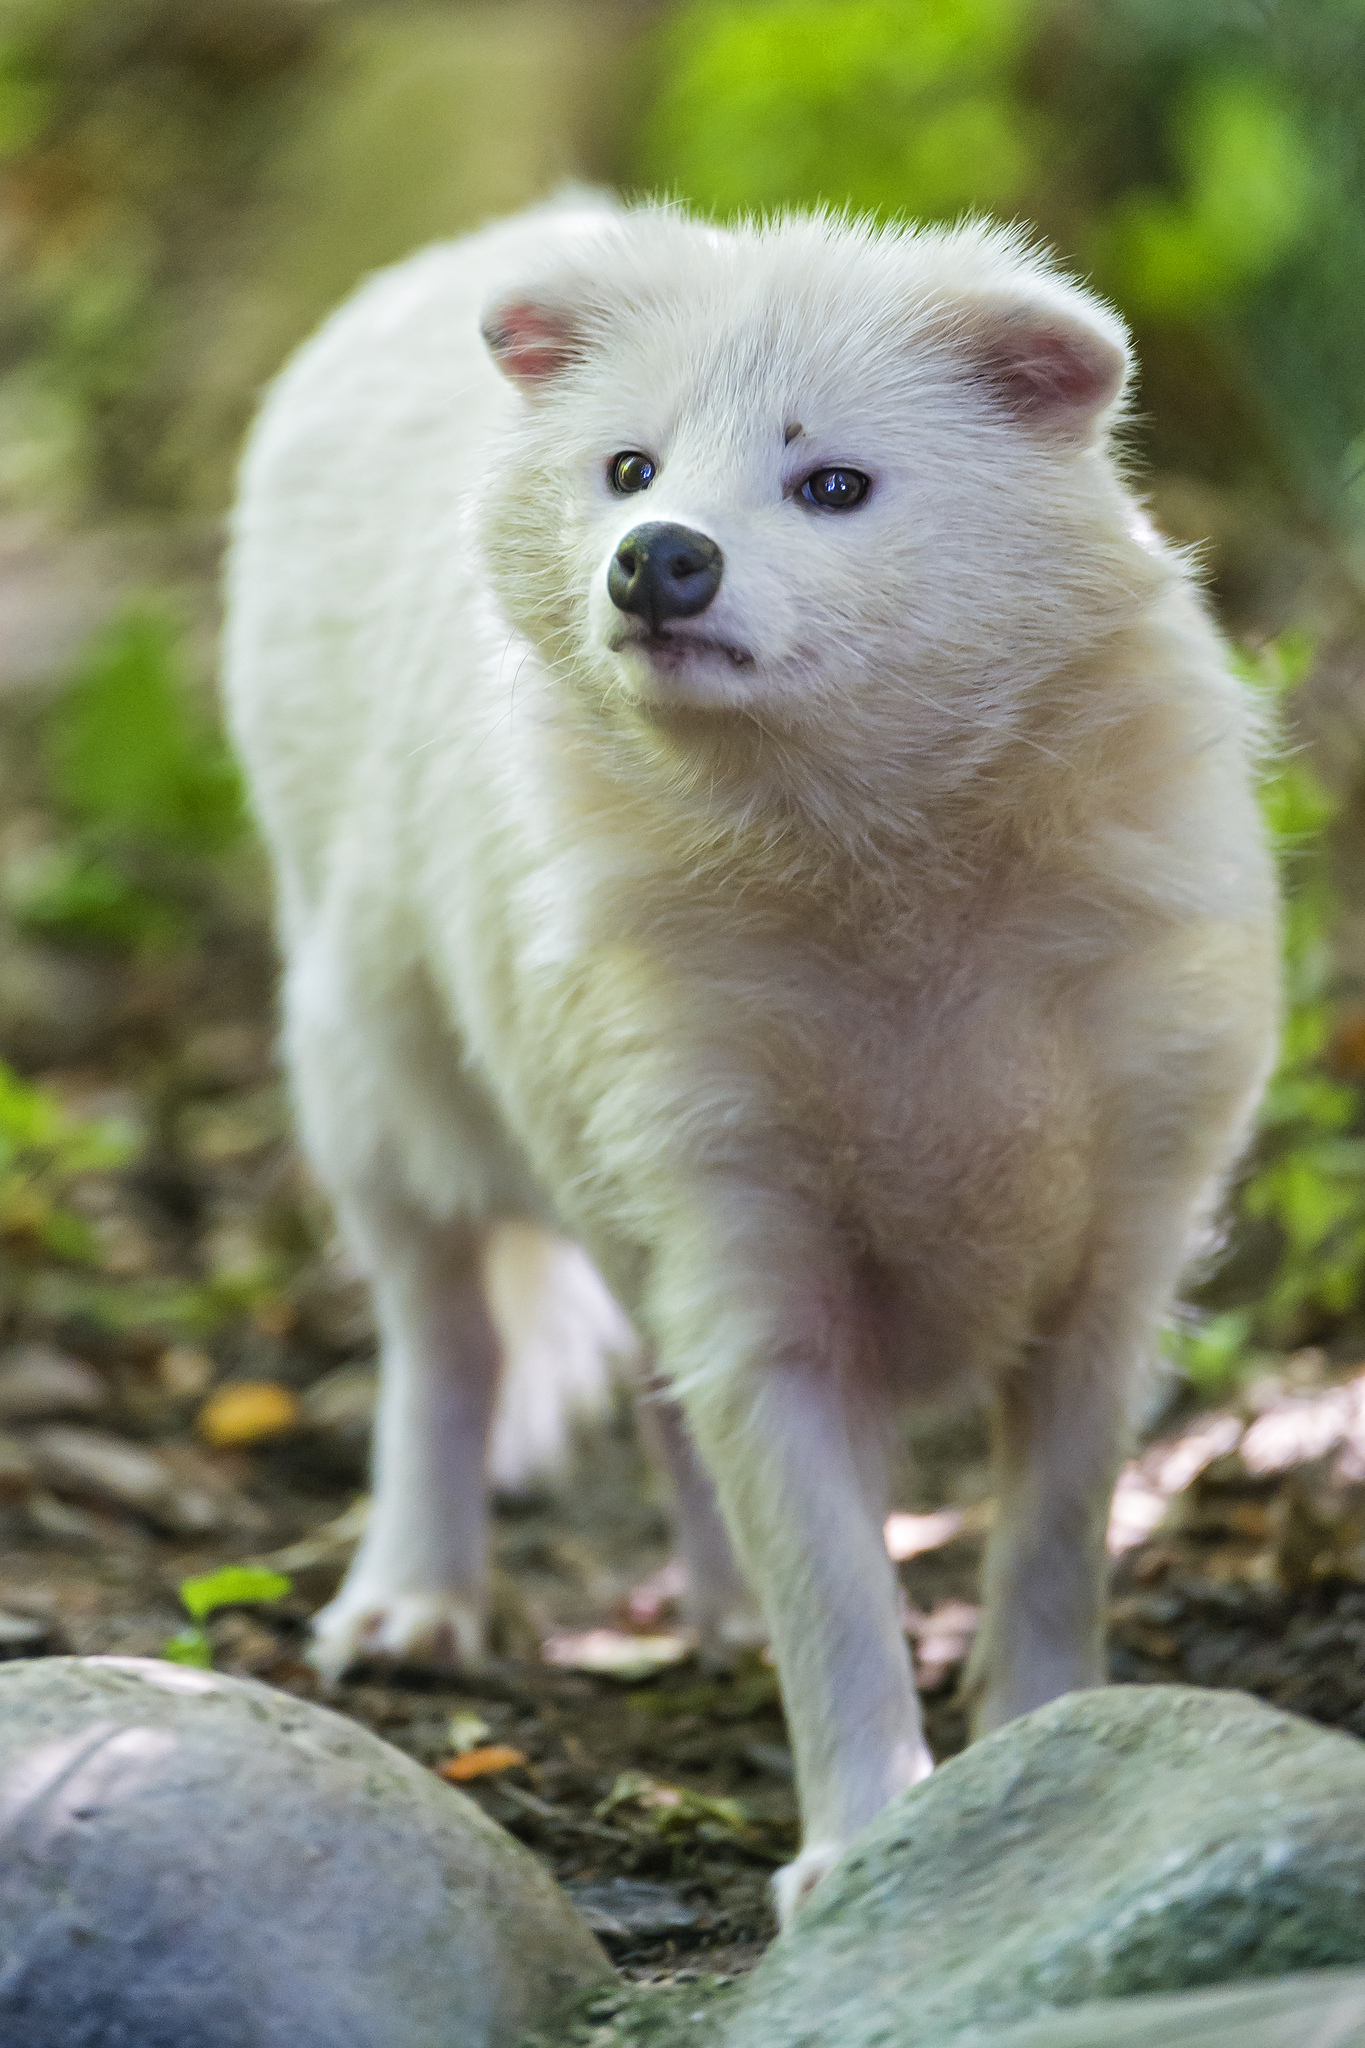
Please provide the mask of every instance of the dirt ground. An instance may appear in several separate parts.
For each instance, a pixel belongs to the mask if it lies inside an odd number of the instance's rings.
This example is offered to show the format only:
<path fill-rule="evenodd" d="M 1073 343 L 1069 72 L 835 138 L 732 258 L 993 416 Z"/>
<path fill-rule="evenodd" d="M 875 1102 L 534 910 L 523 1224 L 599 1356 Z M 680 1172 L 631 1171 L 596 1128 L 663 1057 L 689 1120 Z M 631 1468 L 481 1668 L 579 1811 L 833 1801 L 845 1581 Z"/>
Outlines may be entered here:
<path fill-rule="evenodd" d="M 157 1653 L 183 1622 L 178 1583 L 232 1561 L 268 1558 L 290 1574 L 294 1590 L 266 1608 L 222 1610 L 208 1625 L 217 1664 L 313 1699 L 323 1695 L 302 1654 L 309 1617 L 334 1588 L 356 1534 L 372 1384 L 373 1335 L 363 1297 L 338 1260 L 327 1218 L 293 1151 L 269 1022 L 272 972 L 260 876 L 248 867 L 203 901 L 197 944 L 143 961 L 69 956 L 11 937 L 7 968 L 30 1008 L 12 1028 L 28 1068 L 75 1111 L 122 1125 L 125 1159 L 76 1174 L 61 1199 L 85 1223 L 90 1248 L 66 1258 L 11 1212 L 0 1271 L 0 1654 Z M 773 1670 L 757 1654 L 723 1676 L 704 1672 L 673 1635 L 666 1506 L 637 1446 L 625 1392 L 611 1417 L 584 1433 L 575 1469 L 534 1496 L 495 1504 L 499 1652 L 485 1671 L 449 1683 L 366 1670 L 327 1699 L 431 1767 L 473 1769 L 500 1745 L 518 1754 L 464 1787 L 573 1888 L 623 1970 L 640 1978 L 743 1971 L 772 1934 L 767 1879 L 796 1843 L 791 1764 Z M 1109 1663 L 1114 1680 L 1242 1687 L 1321 1722 L 1365 1735 L 1365 1388 L 1352 1361 L 1310 1353 L 1278 1362 L 1227 1406 L 1167 1408 L 1125 1479 L 1115 1520 Z M 936 1755 L 950 1756 L 966 1739 L 956 1688 L 975 1619 L 977 1568 L 991 1507 L 981 1428 L 942 1428 L 907 1463 L 890 1527 Z M 233 1443 L 210 1426 L 216 1400 L 241 1384 L 277 1389 L 275 1430 Z M 10 851 L 45 828 L 12 746 L 6 829 Z M 628 1662 L 614 1677 L 577 1668 L 595 1651 Z"/>

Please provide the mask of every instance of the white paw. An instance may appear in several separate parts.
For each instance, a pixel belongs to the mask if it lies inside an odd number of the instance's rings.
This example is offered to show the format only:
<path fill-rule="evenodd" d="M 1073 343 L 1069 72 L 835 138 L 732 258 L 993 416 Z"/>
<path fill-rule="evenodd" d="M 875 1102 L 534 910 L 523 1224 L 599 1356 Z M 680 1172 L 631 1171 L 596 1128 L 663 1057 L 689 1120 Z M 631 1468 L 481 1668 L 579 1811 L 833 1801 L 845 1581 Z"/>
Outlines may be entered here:
<path fill-rule="evenodd" d="M 785 1928 L 818 1885 L 839 1860 L 847 1846 L 844 1842 L 835 1841 L 810 1844 L 805 1847 L 794 1861 L 777 1871 L 771 1881 L 773 1898 L 780 1927 Z"/>
<path fill-rule="evenodd" d="M 387 1593 L 361 1583 L 353 1587 L 345 1583 L 333 1601 L 314 1618 L 307 1658 L 327 1683 L 335 1683 L 353 1663 L 375 1661 L 436 1671 L 472 1670 L 482 1664 L 484 1651 L 483 1615 L 479 1605 L 464 1595 L 451 1592 L 419 1593 Z"/>

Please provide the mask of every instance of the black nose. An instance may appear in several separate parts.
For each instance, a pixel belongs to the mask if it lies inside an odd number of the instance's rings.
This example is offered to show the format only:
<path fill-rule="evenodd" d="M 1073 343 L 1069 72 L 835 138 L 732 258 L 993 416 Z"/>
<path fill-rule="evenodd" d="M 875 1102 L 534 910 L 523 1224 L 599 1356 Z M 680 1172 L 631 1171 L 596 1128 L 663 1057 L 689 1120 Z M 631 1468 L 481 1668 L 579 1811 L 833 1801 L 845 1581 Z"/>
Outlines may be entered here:
<path fill-rule="evenodd" d="M 617 609 L 640 616 L 655 633 L 666 619 L 697 615 L 711 603 L 720 585 L 724 558 L 719 547 L 706 536 L 681 525 L 654 521 L 637 526 L 621 541 L 608 571 L 608 591 Z"/>

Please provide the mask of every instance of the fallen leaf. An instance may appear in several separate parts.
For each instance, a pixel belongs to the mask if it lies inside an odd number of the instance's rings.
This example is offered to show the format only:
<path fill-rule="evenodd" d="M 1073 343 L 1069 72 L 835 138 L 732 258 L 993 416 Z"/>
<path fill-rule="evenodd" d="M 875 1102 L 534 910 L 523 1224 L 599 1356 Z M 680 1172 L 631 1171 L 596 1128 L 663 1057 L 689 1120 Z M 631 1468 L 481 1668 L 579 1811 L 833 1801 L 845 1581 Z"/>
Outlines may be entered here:
<path fill-rule="evenodd" d="M 1115 1557 L 1143 1543 L 1162 1524 L 1171 1501 L 1186 1490 L 1210 1464 L 1235 1450 L 1245 1430 L 1241 1418 L 1222 1412 L 1204 1417 L 1194 1428 L 1178 1437 L 1154 1445 L 1122 1469 L 1115 1489 L 1107 1533 L 1107 1549 Z"/>
<path fill-rule="evenodd" d="M 527 1764 L 528 1759 L 522 1751 L 508 1744 L 493 1744 L 472 1748 L 449 1759 L 437 1766 L 438 1775 L 451 1782 L 462 1783 L 501 1773 Z"/>
<path fill-rule="evenodd" d="M 885 1517 L 884 1538 L 887 1551 L 893 1561 L 902 1562 L 945 1545 L 963 1531 L 965 1517 L 962 1510 L 950 1507 L 931 1513 L 894 1512 Z"/>
<path fill-rule="evenodd" d="M 693 1829 L 706 1822 L 718 1823 L 723 1831 L 743 1836 L 753 1831 L 750 1816 L 741 1801 L 678 1787 L 655 1779 L 637 1770 L 619 1773 L 611 1791 L 594 1809 L 598 1818 L 605 1818 L 625 1804 L 653 1817 L 655 1825 L 663 1832 Z"/>
<path fill-rule="evenodd" d="M 198 1414 L 197 1427 L 206 1440 L 218 1448 L 248 1446 L 290 1433 L 298 1425 L 300 1410 L 298 1399 L 290 1389 L 273 1381 L 241 1381 L 223 1387 L 212 1394 Z"/>
<path fill-rule="evenodd" d="M 544 1661 L 569 1670 L 635 1683 L 686 1660 L 696 1647 L 692 1638 L 686 1634 L 635 1635 L 603 1627 L 580 1633 L 556 1633 L 543 1641 L 541 1653 Z"/>
<path fill-rule="evenodd" d="M 485 1745 L 492 1732 L 487 1722 L 473 1712 L 461 1712 L 452 1716 L 448 1725 L 448 1737 L 452 1748 L 458 1757 Z"/>
<path fill-rule="evenodd" d="M 922 1690 L 934 1691 L 941 1685 L 953 1669 L 964 1661 L 971 1647 L 980 1620 L 980 1609 L 960 1600 L 945 1600 L 927 1614 L 911 1609 L 905 1617 L 906 1631 L 913 1643 L 916 1675 Z"/>
<path fill-rule="evenodd" d="M 1329 1056 L 1333 1065 L 1340 1071 L 1352 1076 L 1365 1075 L 1365 1010 L 1357 1010 L 1342 1020 L 1333 1035 Z"/>
<path fill-rule="evenodd" d="M 648 1632 L 674 1616 L 686 1591 L 686 1576 L 679 1559 L 670 1559 L 649 1577 L 631 1588 L 624 1601 L 624 1618 L 632 1630 Z"/>
<path fill-rule="evenodd" d="M 1154 1533 L 1164 1518 L 1169 1504 L 1167 1495 L 1144 1477 L 1135 1464 L 1130 1464 L 1121 1471 L 1112 1500 L 1107 1535 L 1107 1548 L 1110 1556 L 1118 1556 L 1138 1546 Z"/>

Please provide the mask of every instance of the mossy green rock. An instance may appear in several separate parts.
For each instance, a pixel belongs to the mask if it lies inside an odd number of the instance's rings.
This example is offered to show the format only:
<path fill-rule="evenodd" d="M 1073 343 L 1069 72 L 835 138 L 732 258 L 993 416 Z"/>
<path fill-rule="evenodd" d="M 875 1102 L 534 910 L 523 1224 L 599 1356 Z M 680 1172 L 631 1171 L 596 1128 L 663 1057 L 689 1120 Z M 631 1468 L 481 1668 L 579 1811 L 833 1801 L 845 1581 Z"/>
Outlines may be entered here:
<path fill-rule="evenodd" d="M 0 2041 L 25 2048 L 510 2048 L 527 2028 L 550 2022 L 569 1992 L 612 1974 L 600 1949 L 541 1865 L 463 1795 L 350 1720 L 257 1683 L 144 1659 L 59 1657 L 0 1665 Z"/>
<path fill-rule="evenodd" d="M 1234 1693 L 1167 1687 L 1118 1687 L 1067 1696 L 975 1745 L 874 1820 L 745 1983 L 723 2036 L 724 2048 L 941 2048 L 990 2039 L 993 2027 L 1089 2002 L 1365 1962 L 1365 1746 Z"/>
<path fill-rule="evenodd" d="M 1077 2048 L 1365 2048 L 1365 1971 L 1327 1971 L 1166 1995 L 1149 1995 L 1090 2004 L 1000 2029 L 955 2036 L 963 2048 Z"/>

